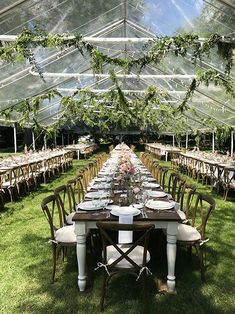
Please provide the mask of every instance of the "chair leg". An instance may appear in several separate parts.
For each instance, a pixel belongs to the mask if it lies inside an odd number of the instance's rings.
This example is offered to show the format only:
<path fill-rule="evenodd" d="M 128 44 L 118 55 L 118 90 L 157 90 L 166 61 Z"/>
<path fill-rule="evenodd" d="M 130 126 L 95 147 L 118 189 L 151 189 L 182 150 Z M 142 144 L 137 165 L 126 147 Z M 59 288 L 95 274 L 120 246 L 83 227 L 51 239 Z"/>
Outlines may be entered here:
<path fill-rule="evenodd" d="M 103 280 L 102 293 L 100 301 L 100 311 L 103 311 L 104 309 L 104 303 L 106 292 L 107 275 L 106 271 L 105 270 L 104 268 L 103 272 L 104 272 L 103 276 Z"/>
<path fill-rule="evenodd" d="M 204 282 L 205 280 L 205 276 L 204 261 L 204 253 L 203 246 L 201 246 L 198 244 L 197 243 L 196 248 L 199 259 L 200 267 L 201 281 Z"/>
<path fill-rule="evenodd" d="M 201 270 L 201 281 L 204 282 L 205 282 L 205 274 L 204 259 L 204 251 L 202 247 L 199 249 L 200 268 Z"/>
<path fill-rule="evenodd" d="M 3 209 L 4 207 L 4 199 L 3 195 L 4 191 L 2 190 L 0 190 L 0 209 Z"/>
<path fill-rule="evenodd" d="M 11 204 L 13 202 L 13 198 L 11 186 L 10 188 L 9 186 L 8 190 L 10 198 Z"/>
<path fill-rule="evenodd" d="M 52 283 L 54 283 L 55 276 L 56 266 L 56 261 L 57 257 L 56 250 L 57 246 L 56 243 L 52 243 L 52 261 L 53 259 L 52 263 L 53 261 L 52 277 Z"/>
<path fill-rule="evenodd" d="M 227 196 L 228 194 L 229 188 L 226 188 L 225 192 L 224 193 L 224 200 L 226 201 L 227 200 Z"/>
<path fill-rule="evenodd" d="M 143 285 L 143 314 L 147 314 L 148 312 L 148 300 L 147 296 L 146 281 L 146 275 L 147 277 L 146 273 L 144 274 L 143 275 L 143 279 L 142 277 Z"/>

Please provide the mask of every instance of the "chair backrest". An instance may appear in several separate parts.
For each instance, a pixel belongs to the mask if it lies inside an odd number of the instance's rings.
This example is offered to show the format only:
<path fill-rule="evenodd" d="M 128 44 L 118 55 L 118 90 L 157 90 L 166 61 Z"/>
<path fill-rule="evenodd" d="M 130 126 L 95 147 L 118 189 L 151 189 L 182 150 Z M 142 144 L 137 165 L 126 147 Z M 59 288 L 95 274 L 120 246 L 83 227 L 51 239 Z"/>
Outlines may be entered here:
<path fill-rule="evenodd" d="M 51 235 L 51 239 L 54 240 L 55 240 L 55 231 L 60 228 L 63 227 L 63 219 L 62 214 L 60 210 L 60 208 L 58 208 L 56 200 L 56 196 L 53 194 L 54 195 L 50 195 L 42 200 L 41 205 L 41 207 L 46 218 L 50 226 Z"/>
<path fill-rule="evenodd" d="M 72 197 L 71 199 L 70 191 L 67 187 L 66 185 L 64 185 L 57 187 L 54 191 L 54 193 L 56 200 L 57 207 L 59 208 L 63 218 L 63 223 L 66 223 L 66 216 L 73 211 L 74 211 Z"/>
<path fill-rule="evenodd" d="M 175 176 L 173 180 L 173 197 L 177 202 L 181 203 L 182 199 L 183 199 L 185 190 L 184 187 L 186 183 L 186 180 L 182 177 L 179 175 L 177 176 Z"/>
<path fill-rule="evenodd" d="M 88 166 L 84 166 L 86 167 L 82 168 L 79 174 L 81 176 L 81 180 L 84 188 L 85 193 L 86 192 L 88 187 L 89 181 L 89 170 Z"/>
<path fill-rule="evenodd" d="M 179 201 L 180 203 L 180 208 L 185 214 L 187 219 L 189 218 L 191 206 L 192 206 L 192 202 L 196 191 L 196 187 L 194 185 L 186 183 L 184 183 L 182 188 L 181 191 L 181 197 Z"/>
<path fill-rule="evenodd" d="M 168 168 L 161 167 L 161 171 L 160 182 L 159 182 L 163 190 L 165 189 L 166 178 L 168 170 Z"/>
<path fill-rule="evenodd" d="M 159 170 L 161 166 L 159 165 L 157 161 L 152 161 L 151 167 L 150 171 L 153 176 L 157 181 L 157 182 L 161 183 L 159 181 Z"/>
<path fill-rule="evenodd" d="M 210 196 L 199 193 L 196 199 L 192 217 L 192 226 L 196 227 L 199 232 L 200 232 L 202 240 L 206 239 L 205 238 L 205 233 L 207 221 L 210 215 L 211 211 L 215 209 L 215 200 Z"/>
<path fill-rule="evenodd" d="M 178 201 L 180 197 L 181 191 L 185 182 L 185 179 L 178 174 L 174 172 L 170 173 L 168 184 L 168 193 L 171 194 L 173 199 L 177 201 Z"/>
<path fill-rule="evenodd" d="M 115 270 L 118 266 L 118 263 L 124 260 L 129 262 L 130 264 L 129 270 L 139 271 L 141 268 L 146 266 L 147 254 L 147 249 L 149 240 L 150 232 L 154 227 L 154 225 L 149 223 L 143 224 L 138 223 L 130 224 L 120 224 L 117 222 L 97 222 L 96 224 L 101 233 L 103 248 L 103 262 L 107 267 L 109 271 Z M 108 232 L 111 231 L 118 233 L 119 230 L 126 231 L 130 231 L 137 232 L 141 235 L 132 244 L 128 245 L 128 250 L 122 250 L 121 246 L 117 244 L 115 240 L 110 236 Z M 144 249 L 143 250 L 143 254 L 142 265 L 137 265 L 135 261 L 128 256 L 139 244 L 143 244 Z M 107 266 L 107 246 L 112 245 L 116 251 L 121 255 Z"/>
<path fill-rule="evenodd" d="M 76 210 L 76 205 L 83 201 L 84 197 L 84 188 L 81 179 L 83 177 L 78 175 L 77 177 L 67 181 L 67 186 L 68 192 L 71 197 L 72 206 L 73 210 Z"/>

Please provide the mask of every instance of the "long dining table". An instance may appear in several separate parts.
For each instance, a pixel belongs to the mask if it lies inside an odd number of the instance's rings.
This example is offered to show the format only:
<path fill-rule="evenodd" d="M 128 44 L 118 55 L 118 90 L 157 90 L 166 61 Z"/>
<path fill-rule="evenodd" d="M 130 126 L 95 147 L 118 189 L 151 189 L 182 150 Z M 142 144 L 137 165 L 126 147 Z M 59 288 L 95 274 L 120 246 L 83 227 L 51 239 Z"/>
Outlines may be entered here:
<path fill-rule="evenodd" d="M 142 210 L 139 211 L 139 214 L 133 217 L 133 222 L 149 222 L 153 223 L 156 229 L 162 229 L 166 231 L 167 246 L 166 250 L 168 271 L 167 278 L 167 284 L 168 292 L 175 292 L 175 274 L 176 246 L 178 225 L 182 220 L 180 215 L 176 208 L 176 203 L 170 200 L 170 196 L 165 193 L 165 197 L 160 199 L 170 205 L 171 208 L 165 209 L 154 207 L 154 209 L 149 206 L 147 202 L 154 201 L 153 197 L 144 203 Z M 77 251 L 78 273 L 78 286 L 80 291 L 85 291 L 86 287 L 86 238 L 90 229 L 97 229 L 96 223 L 99 221 L 118 221 L 119 218 L 110 211 L 109 206 L 104 206 L 96 210 L 94 203 L 93 204 L 94 208 L 89 208 L 89 206 L 94 200 L 94 198 L 91 202 L 87 196 L 83 203 L 79 204 L 76 212 L 73 217 L 75 228 L 75 232 L 77 239 Z M 112 186 L 113 191 L 113 196 L 112 200 L 113 204 L 118 204 L 122 210 L 122 206 L 118 201 L 125 191 L 119 189 L 119 185 L 115 186 L 118 175 L 120 160 L 120 156 L 124 150 L 120 145 L 113 150 L 111 158 L 106 162 L 96 178 L 93 181 L 90 185 L 90 189 L 87 195 L 104 193 L 105 187 L 110 189 L 110 183 L 114 183 Z M 142 185 L 141 190 L 145 190 L 148 196 L 155 193 L 158 191 L 164 193 L 159 185 L 144 166 L 134 153 L 130 152 L 128 147 L 124 146 L 125 150 L 124 154 L 128 153 L 135 168 L 136 172 L 138 168 L 138 175 L 142 175 Z M 103 191 L 100 190 L 100 186 L 104 189 Z"/>

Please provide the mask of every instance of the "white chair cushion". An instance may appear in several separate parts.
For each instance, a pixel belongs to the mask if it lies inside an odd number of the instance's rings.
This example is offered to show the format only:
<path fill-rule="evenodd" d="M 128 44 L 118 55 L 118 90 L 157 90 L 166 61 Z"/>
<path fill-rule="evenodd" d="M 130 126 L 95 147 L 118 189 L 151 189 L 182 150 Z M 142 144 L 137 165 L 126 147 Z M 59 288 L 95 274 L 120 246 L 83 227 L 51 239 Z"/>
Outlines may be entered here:
<path fill-rule="evenodd" d="M 144 247 L 140 246 L 136 246 L 134 250 L 129 253 L 128 255 L 138 266 L 142 266 L 143 260 L 143 255 Z M 116 259 L 120 257 L 120 253 L 111 245 L 107 247 L 107 264 L 109 264 L 109 265 L 115 261 Z M 130 262 L 125 259 L 122 259 L 116 266 L 120 268 L 130 268 L 134 266 L 130 263 Z M 117 246 L 119 247 L 125 252 L 129 249 L 131 245 L 121 244 Z M 146 261 L 147 262 L 151 261 L 150 260 L 150 255 L 148 251 L 147 250 Z"/>
<path fill-rule="evenodd" d="M 183 224 L 179 224 L 178 227 L 177 240 L 180 241 L 190 241 L 188 242 L 195 241 L 199 241 L 201 238 L 201 236 L 199 232 L 193 227 L 189 225 Z"/>
<path fill-rule="evenodd" d="M 180 217 L 182 220 L 186 220 L 187 219 L 185 213 L 183 211 L 179 210 L 177 212 Z"/>
<path fill-rule="evenodd" d="M 69 214 L 66 216 L 66 222 L 68 225 L 72 225 L 73 223 L 72 219 L 75 213 L 76 212 L 73 212 Z"/>
<path fill-rule="evenodd" d="M 57 242 L 70 243 L 76 243 L 76 234 L 74 232 L 74 225 L 68 225 L 70 226 L 65 226 L 59 229 L 55 232 L 55 239 Z"/>

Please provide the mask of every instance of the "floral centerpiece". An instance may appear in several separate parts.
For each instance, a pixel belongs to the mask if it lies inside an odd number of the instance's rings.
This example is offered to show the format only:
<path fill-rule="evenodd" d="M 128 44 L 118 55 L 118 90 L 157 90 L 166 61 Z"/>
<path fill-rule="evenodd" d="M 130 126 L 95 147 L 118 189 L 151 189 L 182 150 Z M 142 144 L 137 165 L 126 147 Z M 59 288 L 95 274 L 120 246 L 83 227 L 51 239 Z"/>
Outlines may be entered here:
<path fill-rule="evenodd" d="M 119 160 L 118 171 L 119 176 L 118 174 L 117 180 L 123 183 L 128 182 L 132 179 L 131 178 L 135 173 L 135 168 L 132 162 L 131 163 L 131 158 L 130 154 L 126 153 L 122 155 L 121 155 Z"/>
<path fill-rule="evenodd" d="M 138 195 L 141 191 L 141 183 L 139 177 L 139 173 L 138 171 L 133 164 L 131 160 L 131 153 L 127 151 L 123 151 L 120 155 L 119 159 L 118 168 L 118 174 L 117 178 L 116 178 L 119 183 L 119 188 L 123 190 L 127 190 L 127 194 L 128 202 L 131 203 L 135 202 L 138 196 Z"/>

